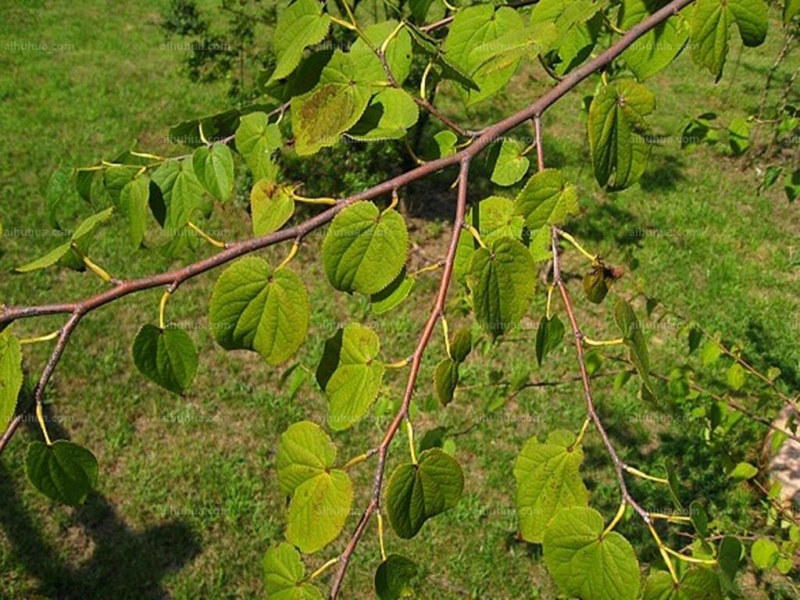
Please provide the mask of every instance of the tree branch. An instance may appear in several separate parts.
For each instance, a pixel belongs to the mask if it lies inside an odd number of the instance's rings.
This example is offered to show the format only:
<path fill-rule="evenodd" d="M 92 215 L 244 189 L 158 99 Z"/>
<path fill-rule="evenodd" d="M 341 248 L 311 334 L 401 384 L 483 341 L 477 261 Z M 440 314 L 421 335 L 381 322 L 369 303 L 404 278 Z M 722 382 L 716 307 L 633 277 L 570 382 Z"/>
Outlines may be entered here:
<path fill-rule="evenodd" d="M 374 478 L 371 499 L 360 520 L 345 550 L 340 557 L 338 570 L 334 580 L 330 596 L 331 600 L 335 600 L 338 595 L 350 560 L 372 515 L 379 507 L 388 449 L 403 420 L 409 417 L 408 411 L 422 362 L 422 358 L 439 320 L 443 314 L 448 289 L 451 281 L 460 234 L 463 229 L 467 203 L 467 189 L 470 157 L 462 157 L 458 181 L 458 189 L 454 223 L 438 291 L 435 302 L 411 359 L 411 367 L 401 406 L 387 430 L 378 448 L 378 462 Z"/>

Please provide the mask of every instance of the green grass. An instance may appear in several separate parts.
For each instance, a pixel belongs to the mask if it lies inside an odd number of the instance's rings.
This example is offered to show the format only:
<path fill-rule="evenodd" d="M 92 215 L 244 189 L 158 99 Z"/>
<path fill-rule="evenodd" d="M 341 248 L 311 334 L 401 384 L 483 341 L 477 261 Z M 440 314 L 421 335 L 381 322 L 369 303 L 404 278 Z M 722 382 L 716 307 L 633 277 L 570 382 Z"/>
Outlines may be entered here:
<path fill-rule="evenodd" d="M 260 561 L 266 548 L 282 539 L 284 501 L 274 475 L 274 453 L 281 431 L 302 418 L 325 422 L 325 400 L 311 380 L 325 339 L 349 319 L 365 321 L 382 335 L 382 356 L 394 361 L 411 353 L 436 287 L 436 274 L 422 278 L 404 307 L 385 317 L 371 317 L 365 300 L 332 294 L 316 261 L 321 236 L 312 234 L 296 265 L 310 286 L 313 315 L 309 338 L 296 360 L 308 377 L 293 397 L 281 379 L 283 369 L 268 369 L 255 354 L 222 352 L 213 342 L 205 317 L 214 274 L 186 283 L 169 303 L 168 319 L 189 331 L 202 355 L 193 389 L 180 399 L 145 381 L 133 367 L 129 347 L 139 326 L 157 319 L 159 291 L 132 296 L 85 319 L 74 335 L 49 390 L 54 434 L 91 447 L 102 466 L 99 490 L 79 509 L 56 507 L 35 492 L 23 475 L 25 442 L 40 435 L 30 423 L 0 460 L 0 597 L 237 598 L 262 594 Z M 711 75 L 698 73 L 686 55 L 653 81 L 659 102 L 652 127 L 668 141 L 656 148 L 643 184 L 621 194 L 602 194 L 593 183 L 578 99 L 593 89 L 588 83 L 544 117 L 546 160 L 580 184 L 583 214 L 568 227 L 590 248 L 629 271 L 614 293 L 634 295 L 634 279 L 669 308 L 740 344 L 757 365 L 779 364 L 788 383 L 797 383 L 800 355 L 797 343 L 800 286 L 796 257 L 800 215 L 776 190 L 757 197 L 753 166 L 705 147 L 684 154 L 675 141 L 688 117 L 713 108 L 724 122 L 755 105 L 758 87 L 782 42 L 774 30 L 764 48 L 743 54 L 734 82 L 713 86 Z M 0 28 L 0 140 L 7 156 L 0 178 L 0 210 L 7 233 L 0 247 L 2 272 L 38 256 L 59 242 L 50 236 L 20 236 L 13 229 L 46 228 L 43 195 L 49 175 L 58 165 L 85 165 L 131 146 L 157 152 L 183 153 L 167 144 L 164 133 L 176 121 L 224 108 L 225 86 L 196 87 L 180 75 L 180 52 L 159 49 L 164 40 L 156 22 L 165 0 L 106 8 L 79 3 L 69 8 L 34 2 L 14 4 Z M 389 551 L 414 557 L 427 579 L 420 598 L 555 598 L 539 549 L 519 541 L 513 507 L 513 460 L 526 438 L 557 428 L 578 429 L 586 413 L 577 383 L 510 390 L 511 380 L 554 381 L 576 373 L 572 350 L 564 346 L 541 371 L 534 366 L 533 339 L 547 297 L 542 286 L 522 329 L 499 347 L 481 346 L 464 366 L 457 400 L 444 411 L 428 400 L 433 366 L 445 350 L 437 335 L 423 367 L 414 410 L 417 436 L 441 423 L 449 427 L 466 477 L 465 496 L 454 510 L 432 521 L 409 543 L 388 534 Z M 642 407 L 633 381 L 614 393 L 608 376 L 598 377 L 598 403 L 618 443 L 637 465 L 658 463 L 657 434 L 643 416 L 656 414 L 654 407 Z M 443 256 L 450 225 L 446 217 L 452 200 L 450 171 L 433 185 L 415 186 L 406 199 L 413 213 L 412 241 L 424 249 L 427 260 L 413 255 L 412 269 Z M 91 275 L 51 271 L 23 277 L 3 275 L 1 300 L 10 305 L 78 298 L 104 288 Z M 151 251 L 134 253 L 117 243 L 124 227 L 115 223 L 97 239 L 92 256 L 117 277 L 141 276 L 176 264 Z M 335 437 L 343 460 L 374 446 L 403 387 L 405 370 L 390 374 L 374 417 Z M 540 69 L 523 70 L 506 94 L 475 108 L 468 117 L 477 127 L 524 105 L 547 87 Z M 373 521 L 352 564 L 345 588 L 346 598 L 368 598 L 380 553 Z M 613 512 L 618 497 L 596 435 L 589 434 L 585 473 L 596 505 Z M 717 489 L 720 468 L 686 481 L 722 515 L 745 515 L 750 497 L 739 490 Z M 678 323 L 665 328 L 647 320 L 655 370 L 666 372 L 681 359 L 684 339 L 676 339 Z M 248 218 L 229 205 L 216 213 L 209 227 L 241 240 L 248 234 Z M 609 308 L 580 305 L 580 317 L 592 338 L 615 335 Z M 372 462 L 353 470 L 357 508 L 365 505 L 372 476 Z M 675 441 L 662 450 L 681 459 L 683 424 L 665 417 L 663 431 Z M 50 349 L 45 345 L 25 346 L 27 369 L 36 377 Z M 59 318 L 14 325 L 21 336 L 57 329 Z M 64 45 L 52 50 L 5 50 L 7 44 L 31 42 Z M 314 569 L 343 548 L 345 539 L 307 562 Z M 405 459 L 404 439 L 394 445 L 388 469 Z M 640 491 L 656 507 L 664 503 L 663 494 L 642 485 Z M 471 201 L 493 193 L 476 175 Z M 565 261 L 569 275 L 579 274 L 584 267 L 571 252 Z M 452 327 L 466 322 L 455 303 L 448 309 Z M 272 264 L 284 256 L 287 247 L 264 252 Z M 632 522 L 624 531 L 646 550 Z M 450 95 L 444 98 L 456 117 L 463 112 Z M 91 213 L 91 207 L 77 205 L 72 218 Z M 684 460 L 690 466 L 709 457 L 702 453 Z M 345 530 L 351 532 L 359 515 L 354 513 Z M 661 235 L 630 235 L 637 228 Z M 580 298 L 578 279 L 569 284 Z"/>

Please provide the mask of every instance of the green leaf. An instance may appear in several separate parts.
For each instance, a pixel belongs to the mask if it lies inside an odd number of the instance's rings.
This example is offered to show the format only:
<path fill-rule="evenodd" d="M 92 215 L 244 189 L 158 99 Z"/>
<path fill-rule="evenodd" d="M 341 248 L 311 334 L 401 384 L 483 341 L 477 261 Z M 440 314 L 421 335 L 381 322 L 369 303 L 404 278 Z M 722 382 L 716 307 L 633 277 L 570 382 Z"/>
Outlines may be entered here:
<path fill-rule="evenodd" d="M 590 150 L 595 176 L 600 185 L 610 190 L 621 190 L 638 181 L 646 167 L 650 147 L 643 135 L 646 127 L 645 117 L 654 111 L 655 105 L 655 97 L 648 89 L 632 80 L 620 80 L 602 87 L 593 100 L 589 110 L 588 126 Z"/>
<path fill-rule="evenodd" d="M 304 582 L 305 576 L 305 568 L 296 549 L 286 542 L 282 542 L 278 546 L 270 548 L 265 555 L 263 564 L 265 581 L 265 589 L 270 600 L 322 600 L 323 596 L 320 591 L 309 582 Z"/>
<path fill-rule="evenodd" d="M 279 17 L 272 40 L 272 45 L 277 61 L 276 67 L 270 78 L 270 82 L 284 78 L 293 72 L 300 62 L 306 47 L 316 44 L 322 41 L 327 34 L 331 21 L 328 14 L 322 12 L 324 4 L 315 0 L 298 0 L 293 4 L 279 11 Z"/>
<path fill-rule="evenodd" d="M 352 482 L 345 471 L 333 469 L 307 480 L 298 486 L 293 495 L 287 518 L 286 539 L 304 553 L 311 554 L 323 548 L 337 537 L 341 532 L 351 509 L 353 498 Z"/>
<path fill-rule="evenodd" d="M 544 534 L 544 555 L 548 570 L 558 586 L 566 594 L 580 597 L 584 600 L 637 600 L 640 590 L 640 578 L 639 565 L 634 551 L 630 544 L 622 535 L 613 531 L 603 535 L 604 521 L 599 512 L 589 508 L 568 508 L 557 511 Z"/>
<path fill-rule="evenodd" d="M 480 325 L 495 338 L 515 328 L 525 312 L 533 296 L 535 287 L 534 264 L 529 252 L 521 242 L 510 238 L 500 238 L 493 243 L 491 250 L 482 247 L 474 253 L 467 276 L 468 285 L 472 293 L 476 318 Z"/>
<path fill-rule="evenodd" d="M 498 185 L 505 186 L 509 186 L 513 185 L 523 178 L 529 169 L 530 161 L 527 157 L 522 155 L 524 149 L 521 143 L 511 138 L 504 138 L 500 146 L 496 160 L 491 175 L 491 181 Z"/>
<path fill-rule="evenodd" d="M 120 211 L 129 221 L 130 238 L 134 248 L 140 248 L 144 237 L 150 191 L 151 180 L 146 174 L 142 174 L 126 184 L 121 191 L 119 203 Z"/>
<path fill-rule="evenodd" d="M 758 468 L 746 462 L 739 462 L 727 476 L 735 481 L 743 481 L 751 479 L 758 474 Z"/>
<path fill-rule="evenodd" d="M 690 18 L 692 42 L 692 57 L 697 64 L 708 68 L 718 81 L 721 77 L 729 46 L 729 29 L 732 23 L 736 23 L 745 46 L 758 46 L 763 42 L 767 34 L 768 24 L 767 6 L 763 0 L 698 0 Z"/>
<path fill-rule="evenodd" d="M 360 36 L 352 46 L 349 55 L 352 65 L 352 70 L 348 73 L 352 81 L 363 82 L 373 85 L 384 85 L 388 82 L 386 73 L 380 60 L 376 54 Z M 385 55 L 387 65 L 398 85 L 402 85 L 410 73 L 412 58 L 412 38 L 404 27 L 396 33 L 386 48 Z M 396 20 L 390 19 L 369 26 L 363 29 L 363 35 L 376 47 L 381 47 L 384 42 L 395 30 L 398 24 Z"/>
<path fill-rule="evenodd" d="M 450 357 L 455 361 L 459 363 L 464 362 L 472 349 L 472 337 L 471 330 L 466 328 L 456 331 L 450 343 Z"/>
<path fill-rule="evenodd" d="M 558 317 L 554 315 L 550 318 L 544 317 L 540 320 L 535 343 L 535 348 L 538 365 L 541 366 L 544 359 L 550 352 L 562 346 L 565 329 L 563 324 Z"/>
<path fill-rule="evenodd" d="M 771 165 L 765 169 L 763 180 L 758 189 L 759 193 L 767 190 L 775 184 L 783 171 L 783 166 Z"/>
<path fill-rule="evenodd" d="M 67 254 L 71 248 L 71 243 L 68 242 L 55 248 L 43 257 L 21 266 L 15 268 L 13 272 L 20 273 L 26 273 L 46 268 L 55 264 Z"/>
<path fill-rule="evenodd" d="M 225 349 L 245 349 L 257 351 L 270 365 L 276 365 L 286 360 L 296 352 L 304 340 L 308 327 L 310 313 L 307 291 L 299 276 L 285 267 L 272 271 L 266 261 L 257 257 L 246 257 L 234 263 L 221 274 L 214 287 L 210 307 L 210 324 L 215 340 Z"/>
<path fill-rule="evenodd" d="M 368 107 L 358 122 L 347 133 L 348 137 L 361 141 L 377 141 L 391 139 L 399 139 L 407 135 L 407 130 L 415 124 L 419 117 L 419 112 L 416 104 L 406 91 L 399 89 L 387 88 L 373 96 Z"/>
<path fill-rule="evenodd" d="M 532 259 L 536 262 L 541 262 L 552 258 L 552 245 L 551 228 L 548 226 L 543 226 L 537 230 L 532 234 L 529 248 Z"/>
<path fill-rule="evenodd" d="M 103 184 L 114 204 L 118 205 L 121 190 L 131 181 L 135 178 L 141 168 L 140 166 L 123 165 L 119 166 L 112 166 L 105 169 L 103 176 Z"/>
<path fill-rule="evenodd" d="M 302 421 L 291 425 L 281 436 L 281 440 L 277 451 L 276 466 L 279 483 L 284 494 L 291 494 L 303 483 L 326 472 L 334 464 L 337 454 L 337 450 L 335 445 L 327 434 L 315 423 L 308 421 Z"/>
<path fill-rule="evenodd" d="M 693 568 L 684 572 L 678 585 L 674 583 L 670 574 L 664 571 L 652 572 L 646 581 L 643 600 L 722 600 L 722 596 L 717 575 L 711 570 L 703 568 Z"/>
<path fill-rule="evenodd" d="M 261 112 L 254 112 L 241 117 L 239 126 L 236 130 L 235 136 L 236 150 L 244 157 L 249 168 L 252 172 L 255 181 L 264 180 L 272 182 L 276 180 L 278 169 L 272 158 L 273 153 L 281 147 L 283 142 L 278 124 L 270 124 L 268 114 Z"/>
<path fill-rule="evenodd" d="M 391 553 L 379 566 L 375 574 L 374 584 L 377 596 L 381 600 L 396 600 L 413 596 L 414 592 L 412 584 L 418 573 L 417 565 L 406 557 Z"/>
<path fill-rule="evenodd" d="M 784 190 L 788 200 L 793 203 L 800 195 L 800 168 L 791 174 L 791 176 L 787 174 L 784 179 Z"/>
<path fill-rule="evenodd" d="M 728 141 L 734 156 L 738 156 L 746 152 L 750 145 L 750 136 L 751 124 L 741 118 L 737 118 L 732 121 L 728 127 Z"/>
<path fill-rule="evenodd" d="M 635 43 L 623 53 L 622 57 L 637 79 L 641 81 L 657 73 L 670 64 L 682 50 L 688 41 L 689 31 L 679 16 L 673 16 L 637 39 Z M 656 0 L 623 0 L 619 15 L 619 27 L 624 30 L 628 30 L 642 21 L 663 6 L 663 2 Z"/>
<path fill-rule="evenodd" d="M 391 310 L 400 304 L 407 298 L 415 284 L 416 279 L 413 277 L 406 277 L 406 271 L 404 266 L 397 277 L 384 289 L 370 296 L 372 313 L 377 315 L 383 314 Z"/>
<path fill-rule="evenodd" d="M 384 289 L 397 277 L 406 262 L 408 235 L 404 219 L 393 209 L 382 212 L 371 202 L 358 202 L 341 211 L 334 219 L 330 226 L 322 247 L 322 258 L 326 274 L 331 284 L 338 290 L 348 292 L 357 291 L 366 294 L 374 294 Z"/>
<path fill-rule="evenodd" d="M 436 368 L 434 374 L 434 386 L 438 399 L 446 407 L 453 399 L 454 393 L 458 383 L 459 371 L 459 363 L 450 358 L 446 358 L 439 363 Z"/>
<path fill-rule="evenodd" d="M 295 205 L 290 186 L 278 185 L 271 181 L 263 179 L 256 182 L 252 189 L 250 197 L 254 236 L 263 236 L 278 230 L 294 215 Z"/>
<path fill-rule="evenodd" d="M 377 334 L 369 328 L 357 323 L 350 323 L 327 341 L 322 358 L 317 370 L 317 380 L 329 400 L 328 426 L 335 431 L 347 429 L 364 417 L 377 396 L 381 385 L 385 368 L 383 363 L 375 359 L 380 349 L 380 342 Z"/>
<path fill-rule="evenodd" d="M 608 1 L 582 0 L 567 2 L 557 0 L 540 0 L 531 14 L 531 28 L 534 38 L 539 41 L 540 51 L 557 74 L 564 75 L 586 59 L 591 54 L 599 34 L 601 17 L 598 13 L 608 6 Z"/>
<path fill-rule="evenodd" d="M 722 354 L 722 351 L 717 338 L 710 340 L 705 344 L 701 353 L 702 362 L 704 366 L 708 366 L 717 361 Z"/>
<path fill-rule="evenodd" d="M 427 55 L 430 60 L 435 66 L 434 70 L 438 76 L 445 80 L 452 80 L 468 90 L 473 90 L 478 91 L 479 87 L 473 79 L 460 67 L 454 64 L 441 50 L 436 39 L 423 32 L 410 23 L 406 23 L 406 28 L 411 35 L 413 41 L 422 52 Z"/>
<path fill-rule="evenodd" d="M 707 536 L 708 530 L 708 518 L 702 505 L 697 501 L 690 502 L 690 510 L 689 512 L 692 523 L 699 535 L 703 538 Z"/>
<path fill-rule="evenodd" d="M 727 372 L 727 383 L 733 390 L 738 391 L 745 385 L 747 373 L 745 369 L 737 362 L 734 362 Z"/>
<path fill-rule="evenodd" d="M 330 63 L 323 70 L 322 79 L 320 85 L 306 94 L 292 98 L 291 103 L 292 126 L 295 139 L 295 149 L 298 155 L 305 156 L 314 154 L 322 148 L 333 146 L 339 141 L 341 135 L 358 122 L 368 105 L 371 95 L 370 87 L 363 83 L 351 84 L 351 77 L 344 72 L 352 70 L 352 66 L 344 71 L 333 68 Z M 346 64 L 349 57 L 342 53 L 334 53 L 334 57 L 343 56 L 339 63 Z"/>
<path fill-rule="evenodd" d="M 132 349 L 134 362 L 139 371 L 147 378 L 168 390 L 180 395 L 190 386 L 195 375 L 198 363 L 197 351 L 191 339 L 185 331 L 173 328 L 161 329 L 151 324 L 145 324 L 138 333 L 134 341 Z"/>
<path fill-rule="evenodd" d="M 578 213 L 577 191 L 574 186 L 564 181 L 560 171 L 553 169 L 546 169 L 532 176 L 516 198 L 516 213 L 523 216 L 528 227 L 533 230 L 537 229 L 546 225 L 562 225 L 568 215 L 573 215 Z"/>
<path fill-rule="evenodd" d="M 756 568 L 763 570 L 771 568 L 776 564 L 780 554 L 778 546 L 771 539 L 762 537 L 756 540 L 751 547 L 751 557 Z"/>
<path fill-rule="evenodd" d="M 521 16 L 513 9 L 504 6 L 496 10 L 491 4 L 481 4 L 460 9 L 451 24 L 444 46 L 447 59 L 462 70 L 473 79 L 479 89 L 466 91 L 467 104 L 472 105 L 494 94 L 504 87 L 516 72 L 520 59 L 514 56 L 509 60 L 487 61 L 485 51 L 503 35 L 524 28 Z"/>
<path fill-rule="evenodd" d="M 689 331 L 688 336 L 689 354 L 692 354 L 698 347 L 703 338 L 703 334 L 702 330 L 693 325 Z"/>
<path fill-rule="evenodd" d="M 421 453 L 418 464 L 402 464 L 395 469 L 388 483 L 385 505 L 391 525 L 400 538 L 409 539 L 415 536 L 427 520 L 455 506 L 461 497 L 464 481 L 462 470 L 458 462 L 438 448 L 433 448 Z"/>
<path fill-rule="evenodd" d="M 20 390 L 23 382 L 22 359 L 21 345 L 17 339 L 5 331 L 0 334 L 0 432 L 5 432 L 14 415 Z"/>
<path fill-rule="evenodd" d="M 332 469 L 337 453 L 335 445 L 319 426 L 311 422 L 303 421 L 292 425 L 282 434 L 276 460 L 279 481 L 283 493 L 293 494 L 289 511 L 286 538 L 304 553 L 313 553 L 325 546 L 338 536 L 344 526 L 352 504 L 353 496 L 352 484 L 349 477 L 344 471 Z"/>
<path fill-rule="evenodd" d="M 726 579 L 724 580 L 729 588 L 736 589 L 735 579 L 742 553 L 743 548 L 741 543 L 737 538 L 730 536 L 725 536 L 720 543 L 718 551 L 718 562 L 721 572 Z"/>
<path fill-rule="evenodd" d="M 113 212 L 113 208 L 112 206 L 83 220 L 74 231 L 71 240 L 77 243 L 81 241 L 92 233 L 96 227 L 110 218 Z"/>
<path fill-rule="evenodd" d="M 59 440 L 51 445 L 36 441 L 29 444 L 26 459 L 26 469 L 29 480 L 39 491 L 52 500 L 71 506 L 82 504 L 91 490 L 96 487 L 98 475 L 98 465 L 95 457 L 89 450 L 71 442 Z"/>
<path fill-rule="evenodd" d="M 425 22 L 426 15 L 430 7 L 433 3 L 433 0 L 409 0 L 409 8 L 416 24 L 421 25 Z"/>
<path fill-rule="evenodd" d="M 631 306 L 623 300 L 619 300 L 615 306 L 615 310 L 614 314 L 615 320 L 623 336 L 624 343 L 629 349 L 630 358 L 647 388 L 652 392 L 652 387 L 649 376 L 649 355 L 643 333 L 641 327 Z"/>
<path fill-rule="evenodd" d="M 530 438 L 516 459 L 514 473 L 517 488 L 515 504 L 519 518 L 521 536 L 527 541 L 534 543 L 542 543 L 549 522 L 559 510 L 571 507 L 588 507 L 588 493 L 579 471 L 583 458 L 583 451 L 581 445 L 575 445 L 576 436 L 568 431 L 558 430 L 550 433 L 545 443 L 541 443 L 534 437 Z"/>
<path fill-rule="evenodd" d="M 232 153 L 226 144 L 216 143 L 211 146 L 202 146 L 196 149 L 192 158 L 194 171 L 201 185 L 213 196 L 222 202 L 228 201 L 233 191 L 234 183 L 234 166 Z"/>
<path fill-rule="evenodd" d="M 167 208 L 165 223 L 165 228 L 173 234 L 185 226 L 199 212 L 208 213 L 208 208 L 203 199 L 203 189 L 194 172 L 191 160 L 187 158 L 182 160 L 170 160 L 166 162 L 154 172 L 152 178 L 161 191 Z"/>

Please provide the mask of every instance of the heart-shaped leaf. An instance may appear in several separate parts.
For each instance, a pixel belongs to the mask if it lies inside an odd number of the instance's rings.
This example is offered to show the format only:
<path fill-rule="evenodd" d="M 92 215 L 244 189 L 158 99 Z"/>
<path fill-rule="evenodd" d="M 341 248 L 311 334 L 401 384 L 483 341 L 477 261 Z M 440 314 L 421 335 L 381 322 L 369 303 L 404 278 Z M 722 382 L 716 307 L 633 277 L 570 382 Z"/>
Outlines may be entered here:
<path fill-rule="evenodd" d="M 386 288 L 397 276 L 405 265 L 408 245 L 408 234 L 404 219 L 393 209 L 381 213 L 372 202 L 358 202 L 341 211 L 333 220 L 323 243 L 323 264 L 327 277 L 334 288 L 347 292 L 355 291 L 366 294 L 374 294 Z"/>
<path fill-rule="evenodd" d="M 223 202 L 229 199 L 233 191 L 234 181 L 234 166 L 232 153 L 226 144 L 216 143 L 209 147 L 204 145 L 196 149 L 192 158 L 194 171 L 202 186 L 217 199 Z"/>
<path fill-rule="evenodd" d="M 648 89 L 632 80 L 623 79 L 602 87 L 593 100 L 590 106 L 588 124 L 590 151 L 596 179 L 600 185 L 610 190 L 621 190 L 637 182 L 645 170 L 650 149 L 644 134 L 647 126 L 645 119 L 655 109 L 655 97 Z"/>
<path fill-rule="evenodd" d="M 525 218 L 525 222 L 532 231 L 547 225 L 562 225 L 567 216 L 577 214 L 578 210 L 577 194 L 575 186 L 564 181 L 560 171 L 553 169 L 547 169 L 537 173 L 528 181 L 515 200 L 516 206 L 516 213 L 521 215 Z"/>
<path fill-rule="evenodd" d="M 269 549 L 265 554 L 263 566 L 264 566 L 265 587 L 269 600 L 322 600 L 323 596 L 319 590 L 310 583 L 305 581 L 305 568 L 301 560 L 300 555 L 295 548 L 286 542 L 282 542 L 277 546 Z"/>
<path fill-rule="evenodd" d="M 520 531 L 524 540 L 534 543 L 542 543 L 547 525 L 556 513 L 563 508 L 588 506 L 588 493 L 579 471 L 583 458 L 582 446 L 575 444 L 576 438 L 571 432 L 558 430 L 550 433 L 545 443 L 541 443 L 534 437 L 527 442 L 518 456 L 514 468 L 514 475 L 517 487 L 516 500 L 516 507 L 519 517 Z"/>
<path fill-rule="evenodd" d="M 410 539 L 418 533 L 425 521 L 455 506 L 461 497 L 464 482 L 462 469 L 456 460 L 436 447 L 425 451 L 420 455 L 418 464 L 402 464 L 394 470 L 388 484 L 386 494 L 386 507 L 390 522 L 397 535 L 404 539 Z"/>
<path fill-rule="evenodd" d="M 528 249 L 519 241 L 509 238 L 500 238 L 492 245 L 491 250 L 482 247 L 474 253 L 467 276 L 467 281 L 472 294 L 476 318 L 480 325 L 495 338 L 508 332 L 515 328 L 525 312 L 534 294 L 535 284 L 534 264 Z"/>
<path fill-rule="evenodd" d="M 380 349 L 380 342 L 376 333 L 367 327 L 356 323 L 349 323 L 326 342 L 322 358 L 318 367 L 316 376 L 329 401 L 328 425 L 335 431 L 347 429 L 364 417 L 377 396 L 381 385 L 385 368 L 383 363 L 375 359 Z"/>
<path fill-rule="evenodd" d="M 417 565 L 409 559 L 403 556 L 391 553 L 379 566 L 375 574 L 374 584 L 377 596 L 381 600 L 396 600 L 412 596 L 414 592 L 412 584 L 418 573 Z"/>
<path fill-rule="evenodd" d="M 250 196 L 254 236 L 263 236 L 278 230 L 293 216 L 295 208 L 295 203 L 289 186 L 278 185 L 263 178 L 253 186 Z"/>
<path fill-rule="evenodd" d="M 29 479 L 40 492 L 51 499 L 64 504 L 75 506 L 83 503 L 89 492 L 97 485 L 98 465 L 95 456 L 87 449 L 69 441 L 59 440 L 50 445 L 37 441 L 33 442 L 29 445 L 26 460 L 26 468 Z"/>
<path fill-rule="evenodd" d="M 315 423 L 304 421 L 292 425 L 282 434 L 276 461 L 279 481 L 283 492 L 292 495 L 286 534 L 287 540 L 301 549 L 305 553 L 313 553 L 325 546 L 338 536 L 345 524 L 353 499 L 352 484 L 348 475 L 343 471 L 331 468 L 336 458 L 337 450 L 330 438 Z"/>
<path fill-rule="evenodd" d="M 587 600 L 637 600 L 640 590 L 640 571 L 635 552 L 629 542 L 619 533 L 612 531 L 604 534 L 604 521 L 599 512 L 589 508 L 567 508 L 558 511 L 548 525 L 544 535 L 544 556 L 549 572 L 563 593 Z"/>
<path fill-rule="evenodd" d="M 257 351 L 270 365 L 277 365 L 291 357 L 301 345 L 307 332 L 310 314 L 307 291 L 299 276 L 285 267 L 272 271 L 266 261 L 257 257 L 246 257 L 236 262 L 222 273 L 215 284 L 210 306 L 210 323 L 215 340 L 225 349 L 245 349 Z"/>
<path fill-rule="evenodd" d="M 173 328 L 161 329 L 151 324 L 145 324 L 138 333 L 134 341 L 132 349 L 134 362 L 139 371 L 147 378 L 168 390 L 180 395 L 192 384 L 198 364 L 198 356 L 197 351 L 189 335 L 184 330 Z"/>
<path fill-rule="evenodd" d="M 280 148 L 283 142 L 279 126 L 274 123 L 269 123 L 269 118 L 267 114 L 262 112 L 253 112 L 242 117 L 235 134 L 236 149 L 245 159 L 255 181 L 264 180 L 274 182 L 277 176 L 278 168 L 272 158 L 273 153 Z"/>

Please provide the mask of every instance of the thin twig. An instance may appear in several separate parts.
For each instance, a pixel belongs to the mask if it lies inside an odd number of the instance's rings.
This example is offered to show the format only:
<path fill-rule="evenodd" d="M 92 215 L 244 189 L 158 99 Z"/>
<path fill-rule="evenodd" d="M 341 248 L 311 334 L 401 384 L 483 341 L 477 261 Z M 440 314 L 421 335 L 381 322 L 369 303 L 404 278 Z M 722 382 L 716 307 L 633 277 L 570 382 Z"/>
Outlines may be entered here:
<path fill-rule="evenodd" d="M 409 417 L 408 411 L 425 351 L 436 327 L 438 320 L 442 317 L 448 290 L 451 281 L 458 244 L 463 226 L 466 212 L 466 204 L 469 167 L 469 156 L 462 159 L 458 182 L 458 191 L 453 229 L 436 300 L 430 314 L 411 360 L 411 366 L 401 406 L 387 430 L 378 448 L 378 462 L 374 478 L 371 499 L 339 560 L 339 567 L 333 583 L 330 596 L 331 600 L 335 600 L 338 595 L 350 560 L 370 518 L 379 507 L 388 449 L 403 420 Z"/>

